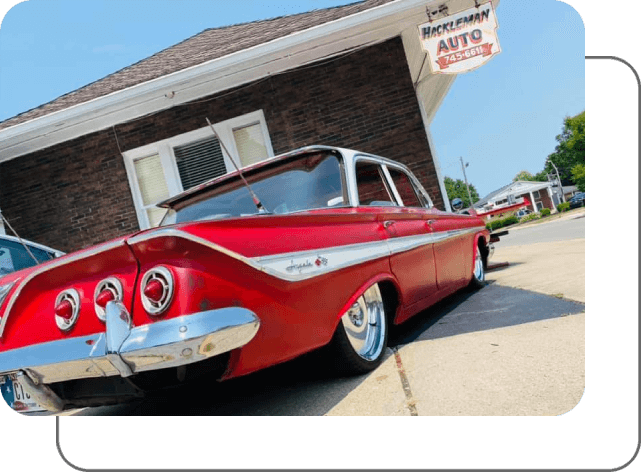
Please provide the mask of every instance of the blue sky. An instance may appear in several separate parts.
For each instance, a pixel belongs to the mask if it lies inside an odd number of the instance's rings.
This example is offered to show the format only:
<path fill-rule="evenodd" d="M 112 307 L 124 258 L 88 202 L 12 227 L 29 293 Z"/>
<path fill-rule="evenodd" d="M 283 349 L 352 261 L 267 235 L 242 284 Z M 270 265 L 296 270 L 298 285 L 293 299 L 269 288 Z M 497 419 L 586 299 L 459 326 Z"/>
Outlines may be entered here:
<path fill-rule="evenodd" d="M 453 178 L 462 178 L 458 157 L 462 156 L 469 162 L 468 177 L 482 196 L 508 183 L 519 170 L 540 171 L 548 154 L 553 152 L 565 116 L 574 115 L 584 110 L 584 29 L 580 17 L 569 5 L 553 0 L 503 0 L 497 10 L 502 53 L 480 68 L 458 77 L 432 123 L 432 133 L 444 174 Z M 0 28 L 0 121 L 38 106 L 151 55 L 205 29 L 351 3 L 344 0 L 285 1 L 280 0 L 49 0 L 30 0 L 15 6 L 5 17 Z"/>

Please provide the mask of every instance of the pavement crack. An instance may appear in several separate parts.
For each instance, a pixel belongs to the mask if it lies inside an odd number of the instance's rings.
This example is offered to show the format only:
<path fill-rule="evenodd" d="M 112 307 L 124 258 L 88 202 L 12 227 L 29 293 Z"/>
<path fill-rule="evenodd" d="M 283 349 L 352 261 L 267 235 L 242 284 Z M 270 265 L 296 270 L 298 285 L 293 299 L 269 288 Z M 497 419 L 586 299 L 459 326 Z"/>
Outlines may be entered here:
<path fill-rule="evenodd" d="M 393 350 L 397 368 L 400 377 L 403 390 L 407 401 L 407 405 L 411 416 L 419 416 L 416 408 L 416 403 L 413 397 L 408 379 L 405 372 L 400 355 L 396 347 L 391 350 Z"/>

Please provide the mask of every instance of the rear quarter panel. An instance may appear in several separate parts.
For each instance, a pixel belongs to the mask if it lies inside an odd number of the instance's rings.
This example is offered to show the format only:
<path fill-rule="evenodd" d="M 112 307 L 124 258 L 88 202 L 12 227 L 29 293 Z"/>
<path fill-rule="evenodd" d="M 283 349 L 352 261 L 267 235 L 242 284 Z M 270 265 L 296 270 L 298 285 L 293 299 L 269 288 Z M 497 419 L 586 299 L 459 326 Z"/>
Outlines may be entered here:
<path fill-rule="evenodd" d="M 368 280 L 378 277 L 392 278 L 387 256 L 299 281 L 284 280 L 252 267 L 241 259 L 179 236 L 155 236 L 152 231 L 131 241 L 131 247 L 140 263 L 141 275 L 160 263 L 172 271 L 176 285 L 175 301 L 165 314 L 155 318 L 145 312 L 138 296 L 134 301 L 134 319 L 137 324 L 153 322 L 205 310 L 233 306 L 240 306 L 254 311 L 262 321 L 256 337 L 236 355 L 227 376 L 232 377 L 245 374 L 295 357 L 330 342 L 340 316 L 349 300 Z M 375 212 L 363 212 L 353 209 L 331 213 L 323 212 L 288 217 L 273 216 L 176 226 L 172 228 L 210 241 L 246 258 L 260 257 L 299 251 L 318 250 L 318 255 L 327 255 L 329 265 L 338 262 L 330 256 L 332 247 L 369 242 L 383 242 L 386 236 Z"/>
<path fill-rule="evenodd" d="M 19 279 L 2 307 L 2 317 L 8 316 L 0 344 L 0 352 L 33 344 L 105 332 L 105 325 L 96 315 L 93 301 L 95 288 L 100 281 L 107 277 L 115 276 L 123 283 L 125 305 L 130 308 L 133 304 L 134 288 L 137 280 L 138 264 L 123 237 L 88 250 L 67 255 L 33 268 L 19 275 Z M 59 293 L 70 288 L 76 289 L 80 295 L 81 305 L 77 323 L 68 331 L 64 332 L 57 327 L 54 315 L 55 302 Z"/>

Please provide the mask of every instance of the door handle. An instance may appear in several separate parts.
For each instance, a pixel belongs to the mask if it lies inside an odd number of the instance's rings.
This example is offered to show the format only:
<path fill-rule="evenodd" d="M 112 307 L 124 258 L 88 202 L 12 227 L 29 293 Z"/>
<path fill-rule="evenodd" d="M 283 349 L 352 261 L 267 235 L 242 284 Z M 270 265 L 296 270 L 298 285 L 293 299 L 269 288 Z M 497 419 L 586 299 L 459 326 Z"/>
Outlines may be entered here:
<path fill-rule="evenodd" d="M 395 222 L 391 220 L 385 220 L 383 224 L 384 228 L 386 229 L 393 225 Z"/>

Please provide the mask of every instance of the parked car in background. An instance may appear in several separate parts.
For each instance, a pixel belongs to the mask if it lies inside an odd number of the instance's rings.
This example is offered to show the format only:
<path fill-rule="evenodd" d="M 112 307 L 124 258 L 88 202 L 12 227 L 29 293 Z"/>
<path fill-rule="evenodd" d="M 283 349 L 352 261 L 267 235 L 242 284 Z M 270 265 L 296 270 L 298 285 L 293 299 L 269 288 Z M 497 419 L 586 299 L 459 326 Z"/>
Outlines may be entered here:
<path fill-rule="evenodd" d="M 30 241 L 7 235 L 0 235 L 0 277 L 20 270 L 32 267 L 36 265 L 64 255 L 63 252 Z"/>
<path fill-rule="evenodd" d="M 19 271 L 33 267 L 37 265 L 64 255 L 63 252 L 30 241 L 7 235 L 0 235 L 0 277 Z M 4 378 L 0 378 L 0 393 L 10 406 L 19 411 L 24 410 L 37 411 L 44 409 L 22 390 L 14 391 L 14 384 L 9 375 Z M 3 298 L 2 288 L 0 288 L 0 298 Z M 17 388 L 21 388 L 18 384 Z"/>
<path fill-rule="evenodd" d="M 585 206 L 585 193 L 583 192 L 578 192 L 569 200 L 570 206 L 570 208 L 576 208 L 580 207 Z"/>
<path fill-rule="evenodd" d="M 520 219 L 528 215 L 529 214 L 531 214 L 531 211 L 525 208 L 520 208 L 515 214 L 516 217 Z"/>
<path fill-rule="evenodd" d="M 371 371 L 381 363 L 387 343 L 389 325 L 403 322 L 443 298 L 468 285 L 483 286 L 488 253 L 489 233 L 480 217 L 439 211 L 408 168 L 389 159 L 345 149 L 313 146 L 273 158 L 242 170 L 245 180 L 238 171 L 212 180 L 159 204 L 168 210 L 161 226 L 88 249 L 0 278 L 0 374 L 13 388 L 51 411 L 119 402 L 142 396 L 146 392 L 204 375 L 221 380 L 243 376 L 325 346 L 327 362 L 343 372 L 355 374 Z"/>

